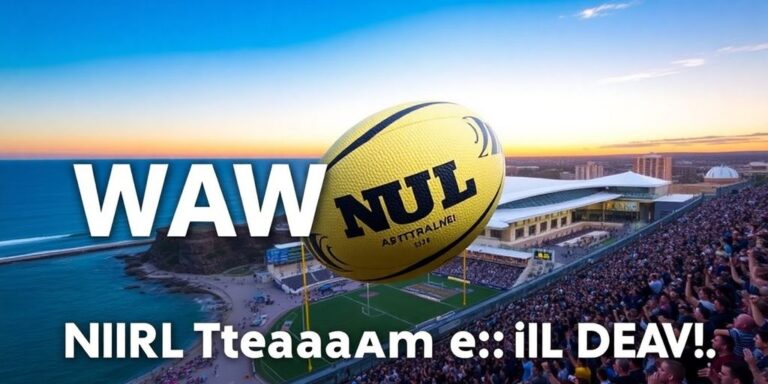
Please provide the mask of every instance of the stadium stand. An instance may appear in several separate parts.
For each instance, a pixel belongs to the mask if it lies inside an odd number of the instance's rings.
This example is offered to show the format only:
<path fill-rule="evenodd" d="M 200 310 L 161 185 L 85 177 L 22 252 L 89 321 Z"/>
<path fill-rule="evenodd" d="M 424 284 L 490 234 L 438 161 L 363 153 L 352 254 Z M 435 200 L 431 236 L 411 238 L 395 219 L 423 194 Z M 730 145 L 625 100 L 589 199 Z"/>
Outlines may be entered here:
<path fill-rule="evenodd" d="M 307 285 L 312 285 L 337 278 L 334 274 L 323 267 L 322 269 L 311 271 L 307 274 Z M 287 277 L 275 279 L 275 285 L 279 288 L 283 285 L 288 286 L 293 291 L 300 291 L 303 286 L 302 276 L 299 272 L 299 274 Z"/>
<path fill-rule="evenodd" d="M 515 283 L 522 272 L 523 268 L 502 264 L 490 261 L 467 258 L 467 278 L 472 284 L 476 284 L 498 289 L 504 289 L 511 288 Z M 434 271 L 433 274 L 444 276 L 453 276 L 459 278 L 463 278 L 463 261 L 461 257 L 456 257 L 451 260 Z"/>
<path fill-rule="evenodd" d="M 482 330 L 499 330 L 506 335 L 504 343 L 505 357 L 501 359 L 458 359 L 451 354 L 446 340 L 436 343 L 433 359 L 404 359 L 392 360 L 346 378 L 347 382 L 361 383 L 562 383 L 666 384 L 677 383 L 735 383 L 730 376 L 738 372 L 740 384 L 766 383 L 763 371 L 768 364 L 768 187 L 762 186 L 708 200 L 652 232 L 634 238 L 640 240 L 618 246 L 585 266 L 572 266 L 573 274 L 558 275 L 539 288 L 480 319 L 472 321 L 463 328 L 477 335 Z M 653 357 L 642 359 L 613 359 L 607 355 L 599 359 L 519 360 L 513 357 L 514 339 L 513 325 L 517 322 L 552 322 L 554 345 L 575 354 L 574 325 L 580 322 L 595 322 L 607 326 L 614 322 L 637 322 L 641 327 L 650 323 L 670 323 L 678 330 L 683 323 L 704 323 L 706 344 L 717 351 L 713 360 L 693 358 L 693 348 L 688 345 L 681 359 L 663 361 Z"/>

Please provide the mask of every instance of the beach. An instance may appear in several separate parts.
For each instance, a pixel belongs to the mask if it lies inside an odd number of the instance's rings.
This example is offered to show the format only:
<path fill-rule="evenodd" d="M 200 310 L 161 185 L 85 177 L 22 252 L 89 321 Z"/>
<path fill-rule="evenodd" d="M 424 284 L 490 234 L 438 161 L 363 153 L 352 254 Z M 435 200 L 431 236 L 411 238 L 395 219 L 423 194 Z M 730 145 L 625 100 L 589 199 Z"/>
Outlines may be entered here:
<path fill-rule="evenodd" d="M 224 325 L 232 325 L 238 333 L 253 330 L 266 332 L 283 313 L 299 305 L 301 301 L 297 298 L 290 298 L 276 289 L 272 283 L 257 283 L 252 275 L 240 276 L 231 276 L 222 274 L 210 275 L 197 275 L 176 273 L 159 270 L 150 264 L 143 264 L 146 279 L 173 280 L 184 282 L 197 289 L 206 291 L 223 301 L 214 320 Z M 223 342 L 219 339 L 214 338 L 214 359 L 201 359 L 201 341 L 199 337 L 195 344 L 184 352 L 184 358 L 164 364 L 129 382 L 131 384 L 163 383 L 162 379 L 163 375 L 169 376 L 184 371 L 185 378 L 174 382 L 183 383 L 195 383 L 224 384 L 250 382 L 257 383 L 267 383 L 252 373 L 251 360 L 242 355 L 237 359 L 231 359 L 222 354 Z M 271 305 L 255 304 L 253 299 L 257 291 L 269 295 L 276 301 Z M 259 327 L 251 326 L 252 319 L 261 315 L 268 315 L 267 323 Z M 253 311 L 258 307 L 258 312 Z"/>

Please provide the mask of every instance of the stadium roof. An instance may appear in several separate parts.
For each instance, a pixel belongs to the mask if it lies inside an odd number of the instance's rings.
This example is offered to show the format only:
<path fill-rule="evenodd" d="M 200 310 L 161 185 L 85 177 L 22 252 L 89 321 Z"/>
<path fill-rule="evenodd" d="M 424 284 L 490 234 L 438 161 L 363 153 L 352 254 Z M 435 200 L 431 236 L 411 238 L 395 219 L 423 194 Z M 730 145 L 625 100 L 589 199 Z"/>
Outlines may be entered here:
<path fill-rule="evenodd" d="M 296 247 L 301 245 L 301 242 L 291 242 L 289 243 L 275 244 L 274 247 L 280 249 Z"/>
<path fill-rule="evenodd" d="M 511 257 L 519 259 L 530 259 L 533 255 L 530 253 L 524 252 L 503 248 L 482 245 L 476 244 L 472 244 L 466 249 L 470 251 L 493 255 L 507 257 Z"/>
<path fill-rule="evenodd" d="M 739 175 L 737 171 L 730 167 L 723 165 L 713 167 L 708 171 L 704 177 L 706 179 L 738 179 Z"/>
<path fill-rule="evenodd" d="M 522 177 L 506 177 L 505 182 L 504 191 L 500 200 L 499 205 L 526 198 L 539 195 L 565 191 L 589 188 L 626 187 L 654 188 L 668 185 L 672 182 L 664 180 L 642 175 L 629 171 L 623 173 L 587 180 L 562 180 Z"/>
<path fill-rule="evenodd" d="M 616 199 L 622 196 L 621 194 L 603 192 L 599 192 L 594 194 L 576 199 L 554 204 L 532 207 L 513 209 L 498 209 L 494 214 L 486 227 L 493 229 L 504 229 L 508 227 L 509 223 L 554 212 L 581 207 L 597 203 Z"/>
<path fill-rule="evenodd" d="M 688 194 L 671 194 L 669 195 L 663 196 L 653 200 L 655 202 L 684 202 L 689 200 L 695 196 L 696 195 Z"/>

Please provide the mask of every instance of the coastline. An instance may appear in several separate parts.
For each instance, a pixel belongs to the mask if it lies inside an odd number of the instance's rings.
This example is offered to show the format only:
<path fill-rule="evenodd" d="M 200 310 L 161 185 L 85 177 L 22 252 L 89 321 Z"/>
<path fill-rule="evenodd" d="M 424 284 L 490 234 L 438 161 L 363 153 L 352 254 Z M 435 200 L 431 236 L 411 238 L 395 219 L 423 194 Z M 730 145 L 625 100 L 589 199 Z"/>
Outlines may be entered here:
<path fill-rule="evenodd" d="M 232 299 L 227 292 L 210 285 L 192 283 L 196 280 L 181 277 L 174 273 L 161 270 L 149 263 L 142 263 L 140 267 L 131 269 L 130 257 L 125 257 L 126 265 L 125 269 L 127 274 L 139 280 L 149 279 L 154 280 L 172 280 L 176 283 L 182 282 L 200 291 L 196 292 L 175 292 L 188 294 L 203 293 L 210 295 L 219 300 L 224 304 L 224 309 L 215 309 L 213 312 L 212 321 L 225 322 L 231 312 L 233 304 Z M 184 357 L 181 359 L 168 361 L 126 382 L 126 384 L 147 384 L 152 383 L 154 378 L 159 374 L 170 368 L 181 365 L 195 358 L 201 353 L 202 343 L 202 337 L 197 337 L 192 345 L 188 348 L 184 348 Z M 172 292 L 166 284 L 166 289 Z"/>
<path fill-rule="evenodd" d="M 243 276 L 232 276 L 220 274 L 210 275 L 201 275 L 178 273 L 161 270 L 149 263 L 142 263 L 139 267 L 127 256 L 126 261 L 126 273 L 140 280 L 149 279 L 169 282 L 164 286 L 172 292 L 195 294 L 206 293 L 220 300 L 212 321 L 233 326 L 238 333 L 253 330 L 265 332 L 286 312 L 301 304 L 296 298 L 280 297 L 271 305 L 261 305 L 256 313 L 251 309 L 252 304 L 251 300 L 257 291 L 267 294 L 276 289 L 271 283 L 257 283 L 250 274 Z M 223 351 L 223 341 L 214 339 L 214 358 L 202 362 L 203 366 L 195 370 L 191 378 L 181 379 L 179 383 L 196 383 L 195 378 L 204 377 L 207 384 L 227 383 L 269 383 L 252 372 L 251 360 L 242 355 L 236 359 L 231 359 L 215 351 Z M 184 358 L 168 361 L 137 377 L 128 381 L 129 384 L 153 384 L 158 376 L 170 370 L 182 367 L 201 356 L 202 338 L 198 337 L 192 346 L 184 349 Z M 265 313 L 269 318 L 266 323 L 258 327 L 251 325 L 252 318 Z"/>
<path fill-rule="evenodd" d="M 0 257 L 0 265 L 58 257 L 63 257 L 101 251 L 125 248 L 129 248 L 152 244 L 155 239 L 145 239 L 143 240 L 125 240 L 108 243 L 88 245 L 70 248 L 59 249 L 35 252 L 18 255 Z"/>

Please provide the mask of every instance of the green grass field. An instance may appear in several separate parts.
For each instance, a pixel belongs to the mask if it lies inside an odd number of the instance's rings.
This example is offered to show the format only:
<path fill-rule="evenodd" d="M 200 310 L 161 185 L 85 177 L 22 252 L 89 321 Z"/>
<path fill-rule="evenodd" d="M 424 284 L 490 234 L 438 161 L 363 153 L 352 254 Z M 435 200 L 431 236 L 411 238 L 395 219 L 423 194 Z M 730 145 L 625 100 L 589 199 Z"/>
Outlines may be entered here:
<path fill-rule="evenodd" d="M 426 276 L 402 282 L 369 286 L 373 297 L 370 298 L 371 316 L 363 314 L 363 308 L 366 304 L 365 288 L 356 290 L 311 304 L 310 309 L 311 330 L 323 336 L 332 331 L 345 331 L 350 338 L 350 350 L 353 354 L 363 331 L 376 331 L 381 342 L 386 343 L 389 331 L 399 331 L 412 329 L 416 325 L 445 313 L 462 309 L 463 296 L 461 292 L 461 283 L 434 275 L 429 278 L 433 284 L 441 284 L 446 287 L 457 289 L 457 294 L 440 302 L 425 299 L 404 291 L 400 288 L 427 281 Z M 254 361 L 254 367 L 260 376 L 273 383 L 282 383 L 299 377 L 307 373 L 307 361 L 296 357 L 292 359 L 273 359 L 266 357 Z M 298 344 L 300 332 L 304 331 L 302 308 L 298 307 L 288 312 L 276 321 L 269 332 L 280 330 L 285 322 L 292 320 L 290 332 L 294 337 L 294 348 Z M 501 291 L 474 285 L 467 285 L 467 306 L 473 305 L 499 293 Z M 321 369 L 331 363 L 324 359 L 312 359 L 313 370 Z"/>

